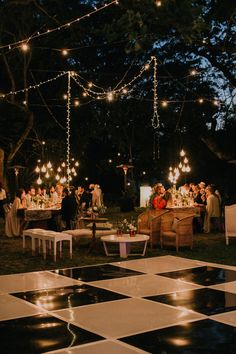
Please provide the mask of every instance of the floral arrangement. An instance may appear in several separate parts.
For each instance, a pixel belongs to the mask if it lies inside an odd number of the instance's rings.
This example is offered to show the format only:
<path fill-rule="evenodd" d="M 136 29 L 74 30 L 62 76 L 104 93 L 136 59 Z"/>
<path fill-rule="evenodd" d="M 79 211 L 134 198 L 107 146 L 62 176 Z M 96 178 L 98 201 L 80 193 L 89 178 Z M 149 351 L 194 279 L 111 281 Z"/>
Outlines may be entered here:
<path fill-rule="evenodd" d="M 122 222 L 118 223 L 118 230 L 122 232 L 120 233 L 131 233 L 135 234 L 137 230 L 136 224 L 135 221 L 131 220 L 130 222 L 126 219 L 125 218 Z"/>
<path fill-rule="evenodd" d="M 103 214 L 105 213 L 107 208 L 104 206 L 99 207 L 97 206 L 92 206 L 94 207 L 89 207 L 87 210 L 87 214 L 90 215 L 96 215 Z"/>

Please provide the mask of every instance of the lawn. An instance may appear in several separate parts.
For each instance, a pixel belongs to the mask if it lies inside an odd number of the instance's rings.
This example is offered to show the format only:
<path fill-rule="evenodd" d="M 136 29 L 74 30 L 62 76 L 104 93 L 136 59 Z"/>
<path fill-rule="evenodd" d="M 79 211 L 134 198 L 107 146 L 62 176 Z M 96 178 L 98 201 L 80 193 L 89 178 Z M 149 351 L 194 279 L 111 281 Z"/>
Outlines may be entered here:
<path fill-rule="evenodd" d="M 10 238 L 3 236 L 3 224 L 1 224 L 0 235 L 0 251 L 1 259 L 0 274 L 9 274 L 63 268 L 73 267 L 98 264 L 117 261 L 121 261 L 120 256 L 108 257 L 105 256 L 102 244 L 99 241 L 96 248 L 89 254 L 87 253 L 88 247 L 88 241 L 73 244 L 73 257 L 71 261 L 68 257 L 69 251 L 65 244 L 63 251 L 63 257 L 54 262 L 50 255 L 44 261 L 41 255 L 31 256 L 30 242 L 29 238 L 26 244 L 27 248 L 24 254 L 22 250 L 22 238 Z M 194 234 L 194 245 L 193 250 L 186 248 L 181 249 L 178 253 L 172 248 L 161 249 L 158 247 L 152 249 L 148 247 L 145 257 L 152 257 L 166 255 L 173 255 L 181 257 L 194 259 L 236 266 L 236 240 L 230 240 L 230 245 L 226 246 L 225 241 L 225 237 L 223 233 L 220 234 Z M 125 218 L 129 220 L 132 218 L 136 219 L 138 214 L 143 210 L 138 207 L 134 212 L 124 213 L 120 213 L 118 208 L 109 208 L 106 215 L 111 222 L 115 223 Z M 128 259 L 136 258 L 133 256 Z"/>

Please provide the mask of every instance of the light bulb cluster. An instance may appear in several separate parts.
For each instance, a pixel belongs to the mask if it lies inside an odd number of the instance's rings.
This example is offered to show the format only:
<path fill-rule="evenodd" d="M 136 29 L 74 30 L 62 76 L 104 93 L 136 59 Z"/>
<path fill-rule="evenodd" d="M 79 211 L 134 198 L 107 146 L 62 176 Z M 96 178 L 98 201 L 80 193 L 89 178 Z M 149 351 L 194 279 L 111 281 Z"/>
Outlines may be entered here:
<path fill-rule="evenodd" d="M 186 152 L 182 149 L 180 152 L 180 161 L 178 167 L 172 168 L 173 167 L 169 167 L 169 171 L 168 180 L 175 186 L 181 174 L 181 172 L 184 173 L 189 173 L 191 170 L 189 163 L 189 161 L 186 155 Z"/>
<path fill-rule="evenodd" d="M 0 50 L 1 49 L 7 48 L 9 50 L 20 48 L 25 52 L 29 50 L 29 42 L 36 38 L 38 38 L 63 29 L 67 29 L 72 25 L 79 22 L 80 21 L 87 18 L 96 13 L 103 10 L 108 7 L 119 3 L 118 0 L 114 0 L 109 3 L 107 5 L 107 3 L 100 7 L 101 8 L 94 7 L 94 10 L 82 16 L 75 19 L 64 24 L 54 28 L 48 29 L 42 32 L 38 31 L 27 38 L 22 40 L 3 45 L 0 46 Z M 67 55 L 66 51 L 65 53 L 64 51 L 64 55 Z"/>
<path fill-rule="evenodd" d="M 189 161 L 184 150 L 182 149 L 180 152 L 180 162 L 178 166 L 181 171 L 185 173 L 189 173 L 191 170 L 189 163 Z"/>
<path fill-rule="evenodd" d="M 169 172 L 168 179 L 173 185 L 177 185 L 176 184 L 180 175 L 180 173 L 179 168 L 175 167 L 174 169 L 171 167 L 169 167 Z"/>
<path fill-rule="evenodd" d="M 68 183 L 68 177 L 69 175 L 69 180 L 70 182 L 72 180 L 72 176 L 77 176 L 77 170 L 79 166 L 79 162 L 72 158 L 70 162 L 70 166 L 72 166 L 72 167 L 68 169 L 67 164 L 68 163 L 62 162 L 60 166 L 54 168 L 52 163 L 49 161 L 46 163 L 41 163 L 41 160 L 38 160 L 38 163 L 34 171 L 38 176 L 35 182 L 39 185 L 48 181 L 51 179 L 55 182 L 59 182 L 62 184 Z"/>

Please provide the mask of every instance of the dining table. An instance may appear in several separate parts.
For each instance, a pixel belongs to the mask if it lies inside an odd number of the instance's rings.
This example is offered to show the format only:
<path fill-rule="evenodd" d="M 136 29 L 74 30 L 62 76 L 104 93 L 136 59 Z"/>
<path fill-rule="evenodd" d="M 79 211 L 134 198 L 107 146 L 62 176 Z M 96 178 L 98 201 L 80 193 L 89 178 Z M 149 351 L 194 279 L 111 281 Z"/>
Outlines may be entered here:
<path fill-rule="evenodd" d="M 32 228 L 39 227 L 45 229 L 54 229 L 56 232 L 58 229 L 58 224 L 57 219 L 61 209 L 59 206 L 50 206 L 52 207 L 44 208 L 39 208 L 35 207 L 18 209 L 17 214 L 23 221 L 24 225 L 23 228 L 25 229 L 30 227 Z"/>

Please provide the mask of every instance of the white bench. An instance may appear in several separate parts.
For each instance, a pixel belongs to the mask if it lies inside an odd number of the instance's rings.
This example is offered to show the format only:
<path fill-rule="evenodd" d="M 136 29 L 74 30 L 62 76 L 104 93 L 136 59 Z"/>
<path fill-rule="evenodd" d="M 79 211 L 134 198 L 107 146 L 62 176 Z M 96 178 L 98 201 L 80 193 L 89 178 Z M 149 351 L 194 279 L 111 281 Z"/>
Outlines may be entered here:
<path fill-rule="evenodd" d="M 92 239 L 93 235 L 93 233 L 91 229 L 85 228 L 80 228 L 82 229 L 66 230 L 62 232 L 72 236 L 73 238 L 77 239 L 81 239 L 85 238 Z M 96 238 L 100 238 L 101 236 L 110 235 L 116 233 L 116 231 L 115 229 L 101 230 L 96 229 L 96 235 L 95 233 Z"/>
<path fill-rule="evenodd" d="M 72 258 L 72 236 L 63 232 L 58 232 L 49 230 L 39 229 L 29 229 L 23 231 L 23 249 L 25 249 L 25 237 L 31 237 L 32 243 L 32 254 L 35 254 L 35 240 L 38 239 L 39 252 L 40 251 L 41 243 L 42 240 L 43 250 L 43 255 L 44 259 L 46 259 L 46 255 L 47 247 L 46 241 L 50 242 L 49 243 L 49 249 L 51 249 L 51 244 L 53 244 L 53 253 L 54 261 L 56 261 L 57 248 L 57 244 L 59 241 L 60 258 L 62 255 L 62 242 L 65 241 L 69 241 L 69 250 L 70 258 Z"/>

